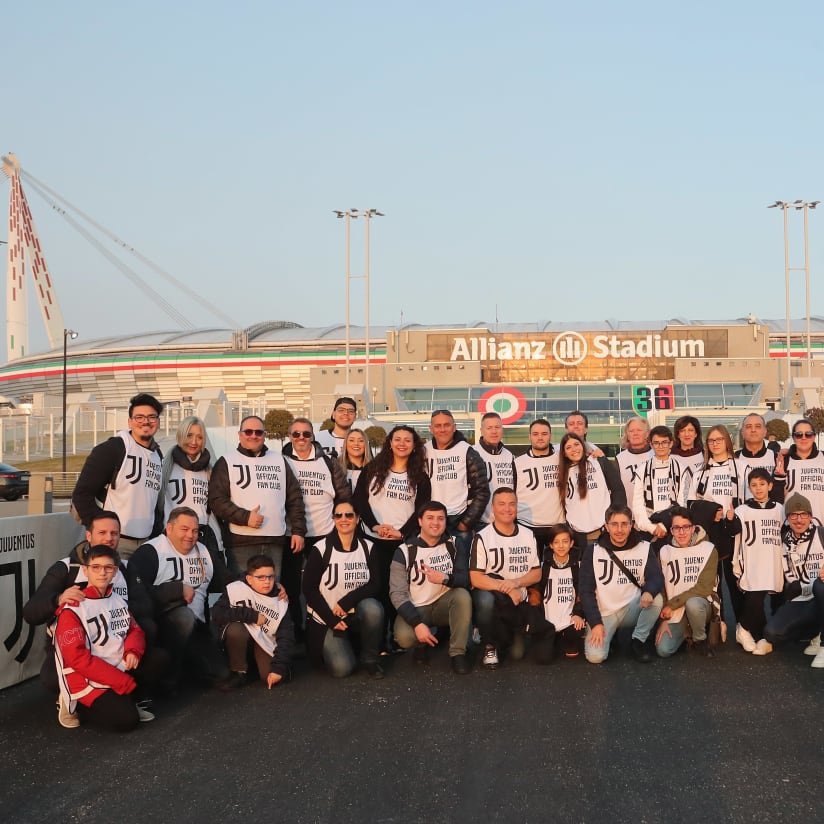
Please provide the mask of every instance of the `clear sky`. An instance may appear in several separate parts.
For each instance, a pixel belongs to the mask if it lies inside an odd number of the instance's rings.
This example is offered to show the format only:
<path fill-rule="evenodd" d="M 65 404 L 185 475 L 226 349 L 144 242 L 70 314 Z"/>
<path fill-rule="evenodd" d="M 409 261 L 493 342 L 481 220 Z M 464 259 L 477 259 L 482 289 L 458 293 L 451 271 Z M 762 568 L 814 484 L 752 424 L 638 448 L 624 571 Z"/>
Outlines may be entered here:
<path fill-rule="evenodd" d="M 372 324 L 495 322 L 616 319 L 784 317 L 783 236 L 781 213 L 765 207 L 776 199 L 823 199 L 824 8 L 820 2 L 535 2 L 345 3 L 219 2 L 45 2 L 19 3 L 3 15 L 4 41 L 0 56 L 0 152 L 15 151 L 23 167 L 244 325 L 284 318 L 312 327 L 344 320 L 344 227 L 331 210 L 376 207 L 387 215 L 372 222 Z M 88 337 L 173 328 L 174 324 L 31 190 L 28 195 L 67 324 Z M 809 215 L 814 314 L 824 314 L 824 207 Z M 145 278 L 198 326 L 225 325 L 132 260 Z M 801 214 L 790 213 L 792 266 L 803 265 Z M 363 271 L 363 221 L 353 222 L 352 268 Z M 803 274 L 793 275 L 793 316 L 803 316 Z M 353 323 L 363 321 L 362 284 L 353 289 Z M 32 327 L 32 349 L 46 345 L 40 325 Z M 9 185 L 1 179 L 0 203 L 7 203 Z"/>

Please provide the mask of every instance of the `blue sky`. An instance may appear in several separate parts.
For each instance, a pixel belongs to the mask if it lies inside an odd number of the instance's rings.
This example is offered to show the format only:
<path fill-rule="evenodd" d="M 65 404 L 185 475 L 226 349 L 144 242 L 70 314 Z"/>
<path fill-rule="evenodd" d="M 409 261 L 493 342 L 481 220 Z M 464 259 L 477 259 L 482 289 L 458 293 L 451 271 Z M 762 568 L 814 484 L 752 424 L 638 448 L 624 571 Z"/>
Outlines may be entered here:
<path fill-rule="evenodd" d="M 387 215 L 372 222 L 372 324 L 495 322 L 604 319 L 784 317 L 782 215 L 765 207 L 776 199 L 824 199 L 821 90 L 824 86 L 824 14 L 820 3 L 482 3 L 155 3 L 24 3 L 4 18 L 5 40 L 0 56 L 0 152 L 14 151 L 26 169 L 244 325 L 267 319 L 291 319 L 309 327 L 339 323 L 344 319 L 344 228 L 332 209 L 377 207 Z M 28 195 L 67 324 L 89 338 L 112 333 L 174 328 L 174 324 L 29 189 Z M 813 314 L 824 314 L 824 207 L 809 216 Z M 136 269 L 198 326 L 224 324 L 131 260 Z M 792 266 L 803 265 L 801 216 L 790 218 Z M 363 224 L 353 222 L 352 270 L 362 271 Z M 803 277 L 793 276 L 793 316 L 803 315 Z M 362 322 L 362 285 L 353 287 L 353 322 Z M 33 350 L 46 338 L 36 323 L 30 336 Z M 2 179 L 0 203 L 7 203 L 9 183 Z"/>

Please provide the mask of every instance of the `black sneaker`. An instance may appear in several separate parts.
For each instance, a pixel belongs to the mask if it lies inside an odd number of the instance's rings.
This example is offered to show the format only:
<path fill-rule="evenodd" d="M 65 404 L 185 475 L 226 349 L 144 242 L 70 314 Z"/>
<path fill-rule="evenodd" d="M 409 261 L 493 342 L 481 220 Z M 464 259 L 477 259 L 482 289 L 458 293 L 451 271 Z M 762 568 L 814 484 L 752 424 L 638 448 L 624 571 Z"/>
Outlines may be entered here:
<path fill-rule="evenodd" d="M 632 638 L 631 645 L 633 655 L 639 663 L 649 663 L 653 661 L 653 657 L 648 647 L 647 643 L 636 638 Z"/>
<path fill-rule="evenodd" d="M 426 646 L 422 645 L 418 645 L 414 647 L 413 659 L 416 664 L 428 664 L 428 655 Z"/>
<path fill-rule="evenodd" d="M 462 675 L 470 673 L 471 669 L 471 665 L 468 657 L 464 654 L 459 654 L 451 658 L 452 664 L 452 668 L 455 673 Z"/>
<path fill-rule="evenodd" d="M 365 664 L 366 671 L 372 679 L 376 680 L 380 680 L 385 677 L 385 673 L 380 664 L 376 663 Z"/>
<path fill-rule="evenodd" d="M 217 684 L 217 688 L 222 692 L 229 692 L 241 688 L 246 685 L 247 680 L 247 676 L 246 672 L 240 672 L 232 671 L 227 678 L 224 679 Z"/>

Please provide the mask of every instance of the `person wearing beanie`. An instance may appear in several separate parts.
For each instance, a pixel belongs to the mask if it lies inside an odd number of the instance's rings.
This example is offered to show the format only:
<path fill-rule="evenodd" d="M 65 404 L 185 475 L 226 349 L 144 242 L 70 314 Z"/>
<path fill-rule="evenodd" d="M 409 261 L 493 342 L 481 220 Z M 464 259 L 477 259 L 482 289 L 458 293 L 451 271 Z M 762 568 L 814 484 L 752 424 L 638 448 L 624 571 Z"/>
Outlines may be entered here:
<path fill-rule="evenodd" d="M 782 530 L 784 585 L 784 604 L 774 613 L 765 626 L 764 637 L 773 645 L 787 641 L 813 638 L 804 653 L 814 655 L 811 667 L 824 669 L 824 650 L 820 645 L 821 632 L 824 627 L 824 527 L 813 522 L 811 501 L 797 492 L 787 498 L 784 505 L 788 524 Z"/>

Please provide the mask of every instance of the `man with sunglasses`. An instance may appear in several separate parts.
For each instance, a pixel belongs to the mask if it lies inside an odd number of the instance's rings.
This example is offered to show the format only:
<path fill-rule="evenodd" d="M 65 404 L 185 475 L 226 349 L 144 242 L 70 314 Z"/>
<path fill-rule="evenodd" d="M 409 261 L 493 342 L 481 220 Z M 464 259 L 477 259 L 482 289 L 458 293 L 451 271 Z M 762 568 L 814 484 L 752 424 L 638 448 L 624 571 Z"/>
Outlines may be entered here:
<path fill-rule="evenodd" d="M 282 454 L 268 449 L 264 439 L 264 423 L 259 416 L 248 416 L 240 422 L 238 447 L 216 461 L 210 478 L 208 501 L 210 510 L 228 527 L 232 560 L 229 567 L 237 574 L 246 567 L 250 558 L 262 554 L 272 557 L 280 576 L 287 531 L 291 532 L 290 547 L 295 552 L 302 550 L 306 527 L 305 511 L 300 485 Z"/>
<path fill-rule="evenodd" d="M 81 522 L 88 528 L 94 516 L 105 510 L 115 511 L 120 519 L 121 527 L 119 550 L 120 556 L 128 560 L 139 545 L 160 532 L 161 523 L 158 519 L 157 502 L 160 488 L 162 453 L 154 438 L 159 426 L 159 418 L 163 410 L 162 404 L 152 395 L 142 393 L 131 398 L 129 408 L 129 427 L 94 448 L 86 460 L 72 495 L 72 504 Z"/>
<path fill-rule="evenodd" d="M 332 430 L 323 430 L 319 432 L 316 439 L 328 456 L 339 458 L 343 454 L 345 440 L 357 417 L 357 405 L 354 399 L 350 397 L 340 397 L 335 401 L 331 418 L 334 424 Z"/>
<path fill-rule="evenodd" d="M 792 429 L 793 445 L 787 450 L 781 450 L 776 459 L 773 481 L 774 485 L 772 497 L 781 503 L 793 493 L 797 493 L 807 498 L 811 504 L 811 510 L 814 521 L 824 525 L 824 456 L 816 445 L 815 430 L 810 420 L 802 418 L 794 423 Z"/>
<path fill-rule="evenodd" d="M 313 425 L 307 418 L 299 417 L 293 420 L 289 429 L 289 443 L 283 448 L 283 453 L 300 486 L 306 515 L 306 549 L 310 548 L 332 531 L 334 526 L 333 511 L 336 504 L 351 499 L 351 490 L 344 472 L 338 460 L 326 454 L 322 447 L 314 438 Z M 284 560 L 283 582 L 290 601 L 290 610 L 295 624 L 296 638 L 303 640 L 303 616 L 300 602 L 301 578 L 305 553 L 295 548 Z"/>

